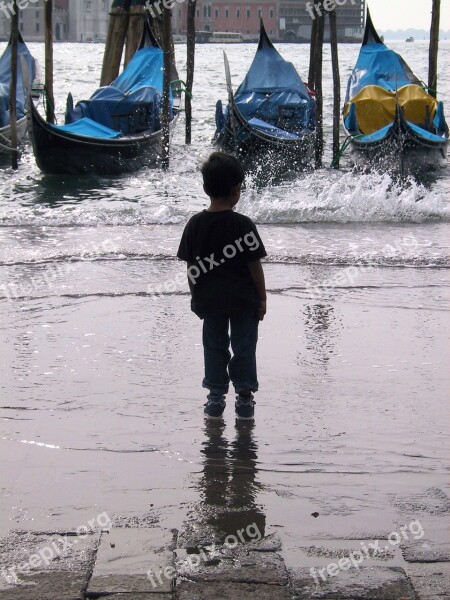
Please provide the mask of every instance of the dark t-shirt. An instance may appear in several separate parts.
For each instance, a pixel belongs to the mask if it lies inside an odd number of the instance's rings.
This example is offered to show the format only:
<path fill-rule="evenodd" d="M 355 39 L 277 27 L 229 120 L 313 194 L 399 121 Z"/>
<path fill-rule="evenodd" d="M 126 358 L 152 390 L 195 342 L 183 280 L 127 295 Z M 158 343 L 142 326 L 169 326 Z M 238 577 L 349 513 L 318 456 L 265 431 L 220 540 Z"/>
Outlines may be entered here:
<path fill-rule="evenodd" d="M 248 268 L 248 263 L 262 258 L 267 255 L 263 244 L 254 223 L 247 217 L 231 210 L 211 213 L 205 210 L 192 216 L 185 228 L 177 254 L 178 258 L 192 264 L 188 271 L 188 276 L 193 284 L 191 308 L 201 318 L 207 315 L 236 314 L 246 310 L 256 310 L 259 305 L 259 299 Z"/>

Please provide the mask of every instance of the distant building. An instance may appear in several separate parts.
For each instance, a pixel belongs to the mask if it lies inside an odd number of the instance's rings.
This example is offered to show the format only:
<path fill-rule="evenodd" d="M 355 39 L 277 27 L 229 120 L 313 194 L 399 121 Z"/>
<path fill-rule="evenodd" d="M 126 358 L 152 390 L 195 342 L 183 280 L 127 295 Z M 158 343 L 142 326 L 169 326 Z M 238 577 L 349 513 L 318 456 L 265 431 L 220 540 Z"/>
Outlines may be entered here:
<path fill-rule="evenodd" d="M 26 4 L 26 0 L 21 4 L 25 7 L 19 11 L 19 29 L 23 37 L 27 41 L 43 41 L 45 36 L 44 27 L 45 20 L 44 15 L 44 8 L 45 0 L 39 0 Z M 53 12 L 53 33 L 55 41 L 68 41 L 68 6 L 69 0 L 55 0 Z M 6 40 L 9 39 L 11 22 L 11 3 L 4 2 L 2 6 L 2 11 L 0 14 L 0 39 Z"/>
<path fill-rule="evenodd" d="M 55 41 L 72 41 L 76 42 L 91 41 L 104 41 L 106 37 L 110 10 L 113 0 L 54 0 L 53 17 L 53 35 Z M 32 1 L 22 0 L 23 7 L 19 12 L 19 29 L 25 41 L 44 41 L 45 34 L 44 29 L 45 24 L 44 11 L 45 0 L 38 0 Z M 0 39 L 9 40 L 11 21 L 10 2 L 0 2 Z"/>
<path fill-rule="evenodd" d="M 110 8 L 113 0 L 70 0 L 69 5 L 69 41 L 78 42 L 96 42 L 105 41 L 107 33 Z"/>
<path fill-rule="evenodd" d="M 280 0 L 278 4 L 279 10 L 279 28 L 280 40 L 290 42 L 310 42 L 312 24 L 314 19 L 318 14 L 315 4 L 325 15 L 325 40 L 329 41 L 329 24 L 328 13 L 323 7 L 324 2 L 310 2 L 294 0 Z M 348 0 L 342 4 L 342 0 L 336 8 L 337 34 L 339 42 L 351 41 L 360 42 L 363 34 L 365 9 L 365 0 Z"/>
<path fill-rule="evenodd" d="M 240 32 L 244 41 L 258 39 L 260 18 L 263 18 L 265 27 L 271 38 L 275 41 L 297 42 L 310 40 L 313 18 L 317 13 L 314 8 L 315 3 L 326 14 L 328 13 L 323 8 L 323 2 L 317 0 L 309 2 L 305 0 L 248 0 L 244 2 L 239 0 L 197 0 L 196 11 L 196 32 Z M 340 0 L 336 9 L 338 36 L 338 41 L 361 41 L 364 26 L 365 0 Z M 186 35 L 187 2 L 180 4 L 175 4 L 172 10 L 174 34 Z M 325 24 L 325 39 L 329 40 L 329 21 L 326 17 Z"/>
<path fill-rule="evenodd" d="M 260 19 L 263 18 L 266 29 L 273 39 L 278 39 L 278 29 L 277 0 L 249 0 L 245 2 L 238 0 L 197 0 L 196 9 L 196 30 L 207 32 L 233 32 L 242 33 L 242 40 L 257 40 L 259 35 Z M 175 5 L 173 9 L 173 26 L 175 34 L 186 34 L 187 7 L 186 3 Z"/>

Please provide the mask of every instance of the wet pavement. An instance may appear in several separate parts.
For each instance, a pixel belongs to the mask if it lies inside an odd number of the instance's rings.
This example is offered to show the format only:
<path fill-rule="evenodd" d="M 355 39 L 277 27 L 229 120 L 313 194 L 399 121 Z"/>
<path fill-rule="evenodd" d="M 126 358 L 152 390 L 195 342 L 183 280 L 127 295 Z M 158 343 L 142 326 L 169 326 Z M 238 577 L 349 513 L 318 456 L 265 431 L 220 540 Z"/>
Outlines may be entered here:
<path fill-rule="evenodd" d="M 0 600 L 84 600 L 97 598 L 149 600 L 245 600 L 250 599 L 269 600 L 437 600 L 450 597 L 450 500 L 441 489 L 430 488 L 402 502 L 397 499 L 399 510 L 397 523 L 392 523 L 392 531 L 375 534 L 369 531 L 340 537 L 321 529 L 319 514 L 311 515 L 317 525 L 315 534 L 298 540 L 295 550 L 284 551 L 281 534 L 274 531 L 263 536 L 256 521 L 231 533 L 215 530 L 199 519 L 187 518 L 180 529 L 168 529 L 147 514 L 112 519 L 109 528 L 58 532 L 11 532 L 0 541 L 1 573 Z M 215 518 L 226 524 L 228 513 L 215 512 Z"/>

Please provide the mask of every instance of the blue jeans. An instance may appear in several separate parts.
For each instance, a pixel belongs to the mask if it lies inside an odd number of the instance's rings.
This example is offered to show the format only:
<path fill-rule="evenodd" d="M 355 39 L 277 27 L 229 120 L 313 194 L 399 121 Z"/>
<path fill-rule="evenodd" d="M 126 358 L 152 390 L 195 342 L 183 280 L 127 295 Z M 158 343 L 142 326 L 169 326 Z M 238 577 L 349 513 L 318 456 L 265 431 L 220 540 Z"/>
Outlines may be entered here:
<path fill-rule="evenodd" d="M 202 383 L 203 387 L 209 389 L 212 395 L 220 396 L 228 392 L 230 379 L 237 393 L 248 390 L 254 392 L 258 390 L 256 359 L 256 348 L 258 337 L 258 329 L 259 321 L 254 311 L 232 316 L 223 315 L 213 316 L 205 316 L 203 324 L 203 338 L 205 369 L 205 376 Z M 229 349 L 231 340 L 232 357 Z"/>

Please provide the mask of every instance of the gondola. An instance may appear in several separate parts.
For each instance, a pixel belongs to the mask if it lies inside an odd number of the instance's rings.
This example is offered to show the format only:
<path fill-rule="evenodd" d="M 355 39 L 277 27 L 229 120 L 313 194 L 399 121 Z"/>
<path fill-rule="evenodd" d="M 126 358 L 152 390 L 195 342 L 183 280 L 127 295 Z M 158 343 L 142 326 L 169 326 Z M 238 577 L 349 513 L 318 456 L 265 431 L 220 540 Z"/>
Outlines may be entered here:
<path fill-rule="evenodd" d="M 367 20 L 361 50 L 355 67 L 349 79 L 343 113 L 343 124 L 351 148 L 353 161 L 357 164 L 406 175 L 422 175 L 446 164 L 449 130 L 445 120 L 443 104 L 430 95 L 427 88 L 414 74 L 401 56 L 386 47 L 376 32 L 368 11 Z"/>
<path fill-rule="evenodd" d="M 109 85 L 98 89 L 89 100 L 80 102 L 74 108 L 70 93 L 68 98 L 65 125 L 56 125 L 46 122 L 32 104 L 30 112 L 30 135 L 37 164 L 45 174 L 93 174 L 103 176 L 112 176 L 133 172 L 145 166 L 154 166 L 161 154 L 162 133 L 161 116 L 162 110 L 163 54 L 147 23 L 140 46 L 130 62 L 119 77 Z M 174 128 L 179 112 L 179 108 L 171 93 L 170 130 Z"/>
<path fill-rule="evenodd" d="M 16 105 L 17 117 L 17 137 L 19 144 L 23 141 L 26 135 L 27 129 L 27 120 L 25 112 L 26 100 L 26 89 L 30 88 L 30 83 L 35 83 L 39 75 L 39 69 L 37 61 L 33 58 L 19 31 L 18 42 L 18 53 Z M 0 155 L 9 155 L 11 148 L 11 134 L 9 104 L 9 90 L 11 78 L 11 39 L 0 59 Z M 24 78 L 29 80 L 24 82 Z"/>
<path fill-rule="evenodd" d="M 225 68 L 228 94 L 228 106 L 224 112 L 220 99 L 216 106 L 216 131 L 213 142 L 216 147 L 239 157 L 247 170 L 261 172 L 275 176 L 287 170 L 298 170 L 310 165 L 314 155 L 315 127 L 315 101 L 292 64 L 284 60 L 272 44 L 261 21 L 259 43 L 255 57 L 244 80 L 234 94 L 232 89 L 230 71 L 226 54 L 224 53 Z"/>

